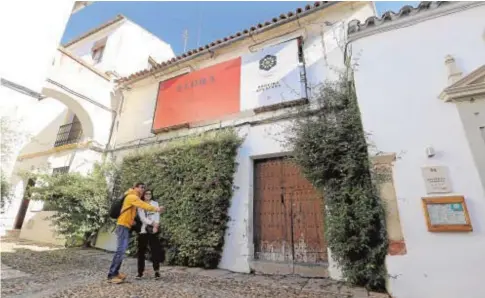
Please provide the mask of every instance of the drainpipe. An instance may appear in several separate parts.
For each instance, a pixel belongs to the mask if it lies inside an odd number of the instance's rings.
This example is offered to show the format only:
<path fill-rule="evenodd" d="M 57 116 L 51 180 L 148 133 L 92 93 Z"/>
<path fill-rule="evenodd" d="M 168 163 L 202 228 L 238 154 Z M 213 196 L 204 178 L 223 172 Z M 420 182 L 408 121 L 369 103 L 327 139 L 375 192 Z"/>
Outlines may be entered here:
<path fill-rule="evenodd" d="M 115 117 L 114 118 L 111 125 L 108 142 L 107 142 L 105 150 L 105 152 L 108 152 L 110 144 L 112 140 L 114 132 L 115 123 L 117 122 L 118 118 L 121 113 L 122 108 L 124 104 L 125 98 L 123 92 L 124 88 L 119 88 L 119 93 L 121 97 L 120 103 L 117 111 L 113 111 Z"/>
<path fill-rule="evenodd" d="M 105 150 L 108 150 L 109 148 L 110 143 L 112 138 L 112 136 L 114 129 L 114 125 L 118 117 L 117 113 L 116 111 L 112 111 L 113 118 L 110 129 L 109 136 L 107 143 L 105 147 Z"/>

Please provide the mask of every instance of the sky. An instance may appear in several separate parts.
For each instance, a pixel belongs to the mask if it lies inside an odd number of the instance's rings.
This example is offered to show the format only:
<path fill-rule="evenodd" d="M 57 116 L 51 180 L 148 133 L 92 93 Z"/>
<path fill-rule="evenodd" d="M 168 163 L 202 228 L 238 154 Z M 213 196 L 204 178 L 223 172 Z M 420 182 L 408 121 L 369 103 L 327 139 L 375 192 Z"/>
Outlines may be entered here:
<path fill-rule="evenodd" d="M 187 51 L 240 31 L 260 22 L 270 20 L 274 17 L 315 2 L 301 1 L 231 1 L 215 2 L 205 1 L 193 2 L 179 1 L 145 2 L 132 1 L 134 2 L 96 2 L 71 16 L 62 39 L 62 44 L 114 18 L 119 14 L 122 14 L 171 45 L 176 55 L 184 53 L 184 31 L 188 30 Z M 389 10 L 398 11 L 404 5 L 416 6 L 420 1 L 398 2 L 385 1 L 376 3 L 379 15 Z"/>

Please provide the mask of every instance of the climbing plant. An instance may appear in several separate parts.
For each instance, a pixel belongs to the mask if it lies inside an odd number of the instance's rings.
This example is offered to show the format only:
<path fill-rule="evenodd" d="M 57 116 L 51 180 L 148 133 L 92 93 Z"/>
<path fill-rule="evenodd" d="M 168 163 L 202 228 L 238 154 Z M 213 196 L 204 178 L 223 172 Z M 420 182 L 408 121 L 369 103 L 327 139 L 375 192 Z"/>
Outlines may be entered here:
<path fill-rule="evenodd" d="M 31 188 L 31 199 L 43 201 L 48 210 L 55 212 L 52 218 L 57 233 L 65 236 L 67 245 L 73 245 L 82 241 L 84 245 L 88 246 L 90 242 L 99 229 L 109 222 L 108 212 L 111 199 L 108 184 L 110 178 L 114 176 L 115 167 L 107 162 L 102 164 L 95 164 L 92 170 L 85 175 L 75 172 L 54 175 L 46 173 L 29 173 L 23 174 L 35 179 L 36 183 L 35 187 Z"/>
<path fill-rule="evenodd" d="M 228 214 L 233 190 L 233 178 L 237 165 L 235 159 L 241 140 L 233 129 L 220 131 L 169 143 L 162 148 L 154 149 L 144 152 L 140 152 L 124 158 L 120 170 L 120 177 L 121 189 L 129 189 L 136 181 L 144 181 L 151 188 L 160 205 L 165 206 L 166 212 L 161 215 L 162 237 L 166 244 L 166 258 L 169 264 L 199 267 L 214 268 L 218 265 L 221 255 L 224 242 L 224 235 L 229 218 Z M 136 241 L 132 240 L 129 252 L 136 254 Z"/>
<path fill-rule="evenodd" d="M 299 115 L 289 129 L 288 145 L 293 149 L 295 162 L 301 167 L 303 173 L 324 196 L 325 214 L 326 240 L 334 258 L 338 263 L 347 281 L 353 284 L 366 287 L 373 290 L 381 290 L 385 288 L 386 271 L 384 262 L 387 251 L 387 235 L 385 225 L 385 211 L 373 182 L 367 144 L 361 121 L 353 80 L 352 70 L 349 66 L 336 81 L 324 84 L 319 95 L 315 98 L 316 108 L 299 111 Z"/>

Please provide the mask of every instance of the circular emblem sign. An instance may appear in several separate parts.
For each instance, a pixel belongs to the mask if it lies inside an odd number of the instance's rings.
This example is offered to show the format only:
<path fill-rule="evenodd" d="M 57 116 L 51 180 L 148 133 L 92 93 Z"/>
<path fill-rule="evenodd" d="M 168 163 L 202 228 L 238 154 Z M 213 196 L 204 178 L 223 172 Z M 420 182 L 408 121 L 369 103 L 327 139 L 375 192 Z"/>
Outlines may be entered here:
<path fill-rule="evenodd" d="M 277 57 L 273 55 L 267 55 L 259 61 L 259 68 L 262 70 L 268 71 L 277 65 Z"/>

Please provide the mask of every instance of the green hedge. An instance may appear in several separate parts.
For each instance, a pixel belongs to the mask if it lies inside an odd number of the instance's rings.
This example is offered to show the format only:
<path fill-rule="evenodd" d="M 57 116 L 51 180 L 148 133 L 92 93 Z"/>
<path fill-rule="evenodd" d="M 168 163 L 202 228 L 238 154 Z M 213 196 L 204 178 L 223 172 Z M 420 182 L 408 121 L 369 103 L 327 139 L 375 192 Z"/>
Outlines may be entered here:
<path fill-rule="evenodd" d="M 166 210 L 161 217 L 162 237 L 166 245 L 166 258 L 169 264 L 195 267 L 216 268 L 220 259 L 224 242 L 224 235 L 229 218 L 228 210 L 233 192 L 233 177 L 237 167 L 235 160 L 241 141 L 234 130 L 225 130 L 172 143 L 163 148 L 153 149 L 148 152 L 138 153 L 124 158 L 121 166 L 120 179 L 120 185 L 123 190 L 130 188 L 138 181 L 143 181 L 152 189 L 155 197 Z M 129 252 L 136 253 L 134 245 L 137 241 L 133 241 Z"/>

